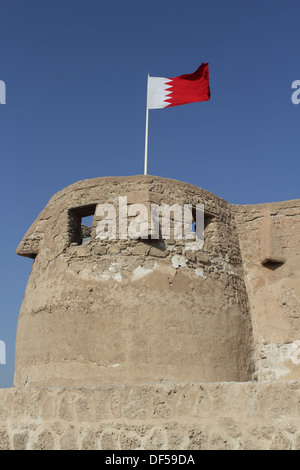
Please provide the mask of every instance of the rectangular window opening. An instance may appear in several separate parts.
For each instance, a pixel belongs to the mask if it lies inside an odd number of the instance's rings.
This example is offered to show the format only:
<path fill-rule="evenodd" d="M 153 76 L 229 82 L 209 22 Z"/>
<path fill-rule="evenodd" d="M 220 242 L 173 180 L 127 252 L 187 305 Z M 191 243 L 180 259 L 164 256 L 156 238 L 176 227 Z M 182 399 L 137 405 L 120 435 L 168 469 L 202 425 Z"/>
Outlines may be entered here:
<path fill-rule="evenodd" d="M 74 244 L 81 245 L 91 240 L 92 236 L 92 227 L 93 219 L 96 207 L 96 203 L 88 205 L 70 209 L 68 213 L 68 224 L 69 240 L 70 244 Z"/>
<path fill-rule="evenodd" d="M 208 226 L 216 217 L 216 215 L 212 213 L 205 210 L 204 211 L 204 231 Z M 196 218 L 197 220 L 196 213 L 196 208 L 194 205 L 192 208 L 192 213 L 193 221 L 191 227 L 191 231 L 195 233 L 196 231 Z"/>

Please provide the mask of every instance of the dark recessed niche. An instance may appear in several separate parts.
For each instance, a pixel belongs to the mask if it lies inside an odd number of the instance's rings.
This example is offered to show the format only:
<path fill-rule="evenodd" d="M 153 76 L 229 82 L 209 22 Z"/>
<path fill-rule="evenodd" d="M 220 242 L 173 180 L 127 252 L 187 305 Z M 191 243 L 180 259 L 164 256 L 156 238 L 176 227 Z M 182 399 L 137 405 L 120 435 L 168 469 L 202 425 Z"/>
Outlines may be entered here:
<path fill-rule="evenodd" d="M 273 271 L 281 267 L 284 263 L 284 261 L 270 259 L 266 259 L 266 260 L 262 262 L 262 265 L 266 268 Z"/>

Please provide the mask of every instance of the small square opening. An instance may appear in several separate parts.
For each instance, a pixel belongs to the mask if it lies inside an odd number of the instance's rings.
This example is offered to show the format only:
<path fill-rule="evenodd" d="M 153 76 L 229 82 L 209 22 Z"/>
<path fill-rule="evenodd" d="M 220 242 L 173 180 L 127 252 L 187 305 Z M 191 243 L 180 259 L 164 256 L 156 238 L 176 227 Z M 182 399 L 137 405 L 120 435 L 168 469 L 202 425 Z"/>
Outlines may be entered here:
<path fill-rule="evenodd" d="M 92 224 L 95 211 L 96 207 L 96 204 L 90 204 L 92 205 L 83 206 L 75 208 L 69 209 L 68 216 L 68 224 L 69 240 L 70 244 L 76 244 L 80 245 L 85 243 L 92 239 Z"/>

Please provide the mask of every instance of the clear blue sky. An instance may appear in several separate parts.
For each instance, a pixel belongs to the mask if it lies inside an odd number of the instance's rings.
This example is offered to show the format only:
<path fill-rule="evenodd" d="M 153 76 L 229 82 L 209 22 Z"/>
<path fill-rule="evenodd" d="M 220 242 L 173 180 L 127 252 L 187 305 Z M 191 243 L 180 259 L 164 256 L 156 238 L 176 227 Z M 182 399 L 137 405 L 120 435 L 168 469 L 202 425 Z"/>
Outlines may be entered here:
<path fill-rule="evenodd" d="M 17 320 L 32 262 L 15 254 L 16 247 L 24 234 L 54 193 L 75 182 L 86 178 L 143 174 L 146 91 L 146 78 L 148 70 L 152 76 L 173 77 L 195 71 L 202 62 L 209 62 L 210 71 L 211 101 L 150 111 L 149 132 L 149 174 L 186 181 L 213 192 L 232 203 L 247 204 L 299 198 L 300 105 L 291 104 L 292 82 L 300 79 L 300 4 L 299 0 L 185 0 L 9 0 L 0 0 L 0 79 L 7 84 L 7 104 L 0 106 L 1 203 L 1 271 L 0 340 L 5 341 L 7 348 L 7 365 L 0 365 L 0 387 L 12 386 L 13 379 L 15 337 Z"/>

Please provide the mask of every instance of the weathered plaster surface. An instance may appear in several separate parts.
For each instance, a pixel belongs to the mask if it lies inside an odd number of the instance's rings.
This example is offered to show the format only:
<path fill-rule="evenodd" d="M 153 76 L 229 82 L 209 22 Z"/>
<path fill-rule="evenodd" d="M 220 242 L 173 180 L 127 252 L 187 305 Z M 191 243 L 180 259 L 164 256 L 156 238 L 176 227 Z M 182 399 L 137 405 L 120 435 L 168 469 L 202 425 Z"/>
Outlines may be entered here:
<path fill-rule="evenodd" d="M 21 388 L 0 390 L 0 449 L 48 449 L 159 450 L 293 450 L 300 450 L 300 382 L 260 383 L 171 383 L 128 385 L 111 385 L 95 387 L 47 388 Z"/>
<path fill-rule="evenodd" d="M 17 252 L 34 260 L 19 318 L 16 345 L 15 387 L 0 390 L 0 449 L 300 449 L 300 200 L 245 206 L 233 205 L 202 189 L 182 182 L 149 176 L 97 178 L 76 183 L 54 195 L 21 241 Z M 129 205 L 143 203 L 149 209 L 151 203 L 203 204 L 207 215 L 203 248 L 189 251 L 183 240 L 128 240 L 104 241 L 97 238 L 98 206 L 105 203 L 117 204 L 120 195 L 126 197 Z M 90 241 L 79 245 L 80 216 L 90 215 L 96 211 Z"/>

